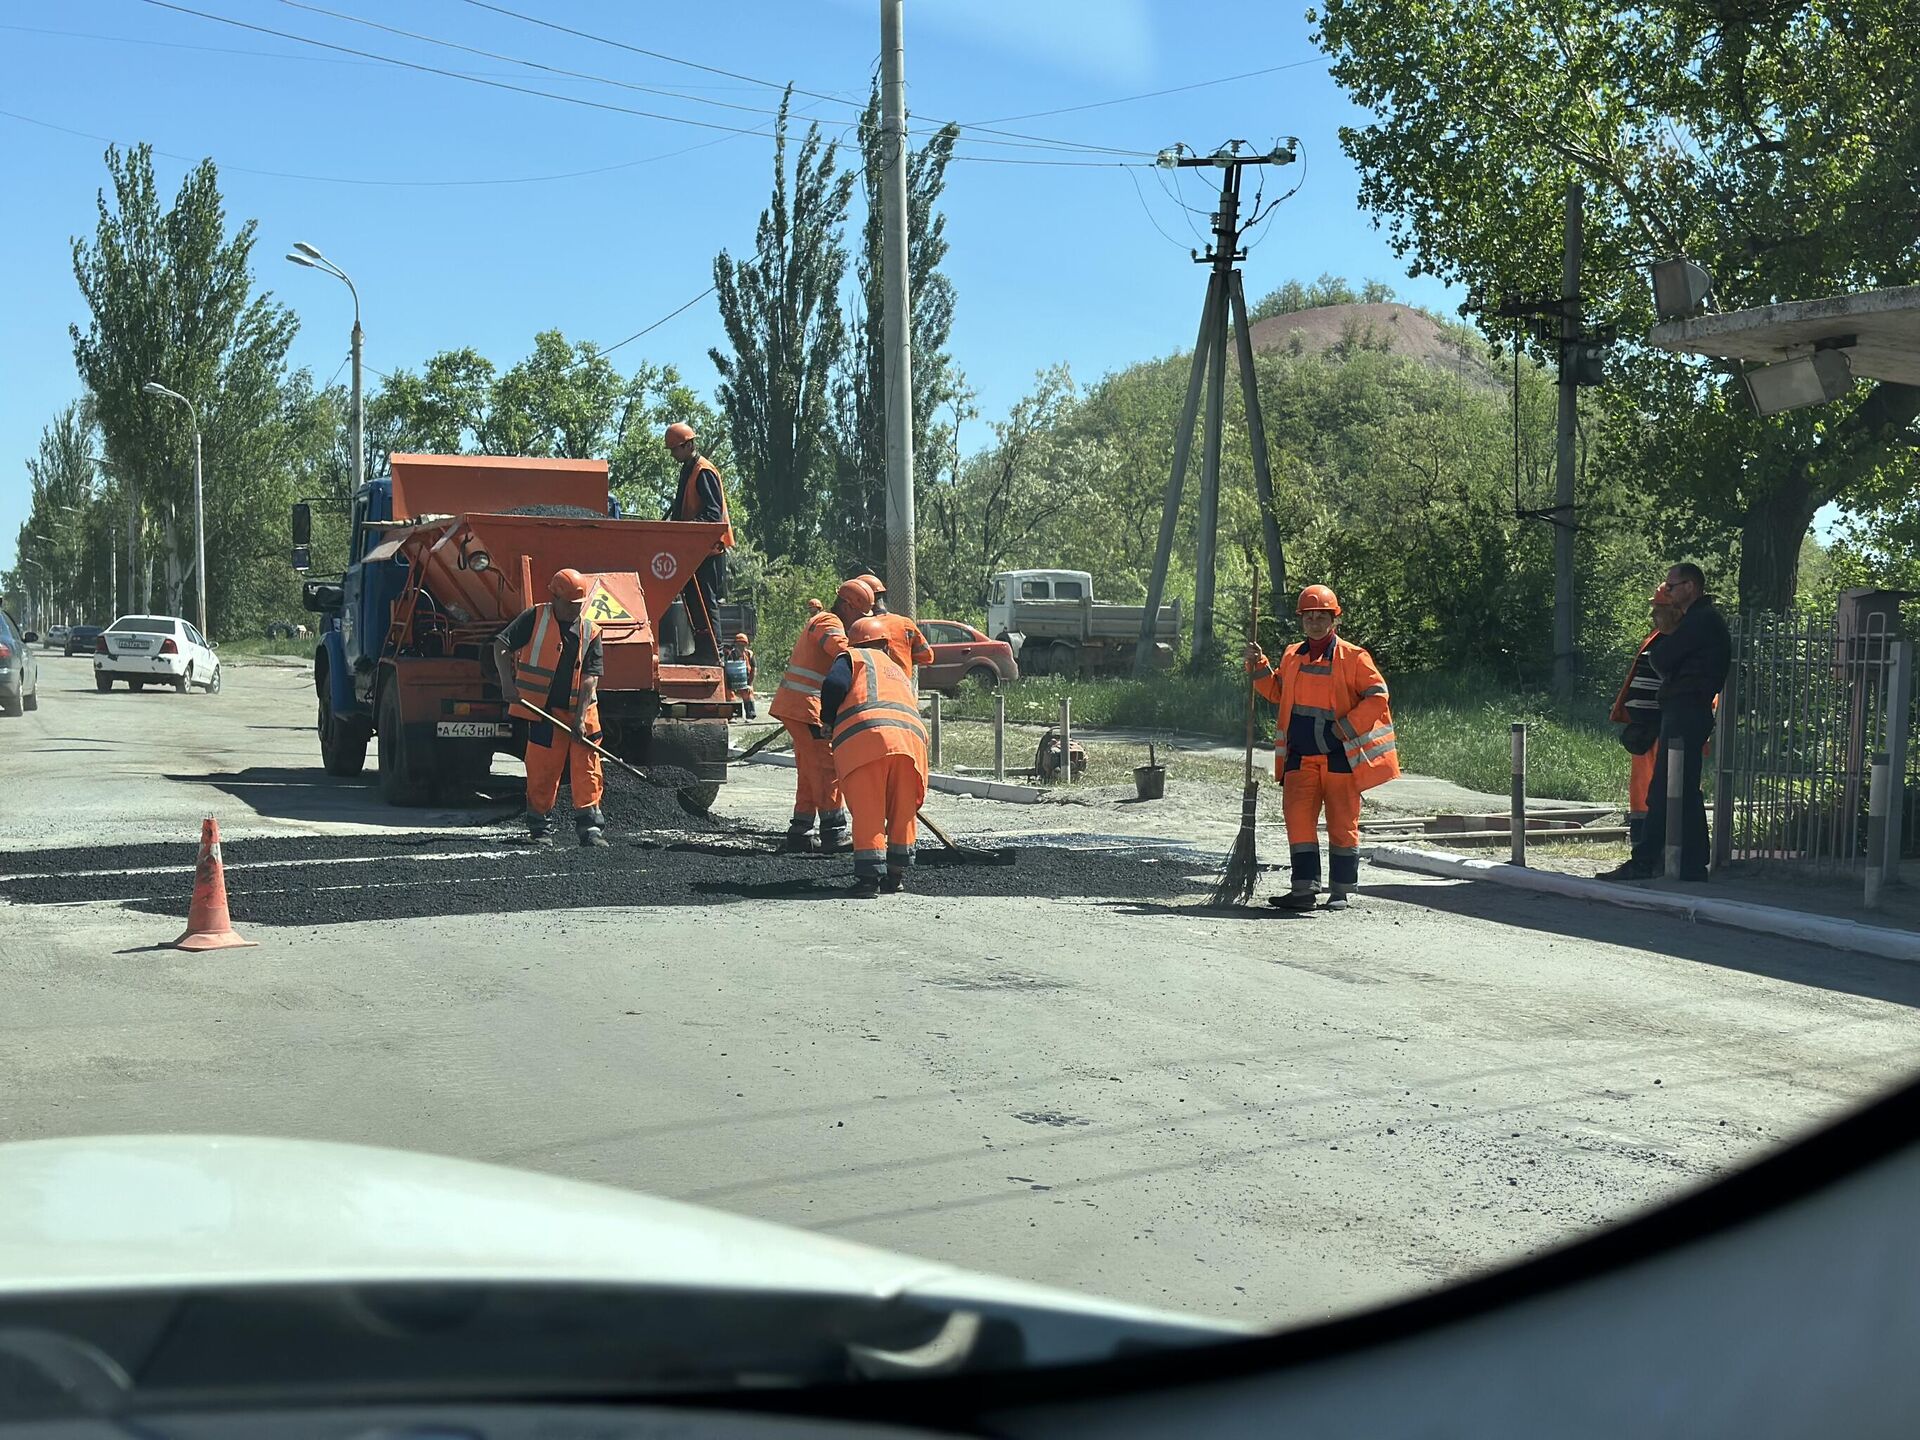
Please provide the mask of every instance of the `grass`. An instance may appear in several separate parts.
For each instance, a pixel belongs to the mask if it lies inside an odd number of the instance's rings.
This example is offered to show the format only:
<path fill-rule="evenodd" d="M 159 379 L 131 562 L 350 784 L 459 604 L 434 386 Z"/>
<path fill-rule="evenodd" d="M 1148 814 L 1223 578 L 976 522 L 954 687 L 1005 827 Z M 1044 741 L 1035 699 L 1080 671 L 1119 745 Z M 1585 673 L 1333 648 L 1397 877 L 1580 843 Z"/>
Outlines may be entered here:
<path fill-rule="evenodd" d="M 1536 797 L 1614 804 L 1624 801 L 1628 777 L 1628 755 L 1618 744 L 1603 702 L 1591 702 L 1572 717 L 1556 715 L 1543 695 L 1520 691 L 1468 671 L 1389 677 L 1401 764 L 1406 771 L 1436 776 L 1480 792 L 1504 796 L 1511 786 L 1511 723 L 1522 720 L 1528 727 L 1528 792 Z M 1058 677 L 1023 679 L 1006 688 L 1008 723 L 1049 724 L 1056 722 L 1062 697 L 1071 696 L 1075 729 L 1123 728 L 1208 735 L 1231 741 L 1243 736 L 1246 690 L 1238 676 L 1167 674 L 1147 679 L 1069 680 Z M 964 686 L 959 700 L 948 704 L 949 717 L 990 719 L 993 713 L 992 691 Z M 1263 737 L 1271 735 L 1273 707 L 1262 702 L 1260 727 Z"/>
<path fill-rule="evenodd" d="M 256 636 L 220 640 L 218 649 L 223 657 L 268 655 L 311 658 L 316 644 L 314 638 L 300 639 L 278 638 L 271 640 Z"/>

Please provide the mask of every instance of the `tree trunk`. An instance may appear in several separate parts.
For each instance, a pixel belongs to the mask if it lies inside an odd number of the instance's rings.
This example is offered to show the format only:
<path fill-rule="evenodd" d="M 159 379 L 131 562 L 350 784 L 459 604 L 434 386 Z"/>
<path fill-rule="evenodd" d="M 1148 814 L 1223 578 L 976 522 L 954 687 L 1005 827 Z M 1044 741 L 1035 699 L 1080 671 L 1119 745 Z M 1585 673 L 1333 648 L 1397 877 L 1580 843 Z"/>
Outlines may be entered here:
<path fill-rule="evenodd" d="M 1739 608 L 1746 613 L 1764 612 L 1783 613 L 1792 608 L 1797 588 L 1797 571 L 1801 548 L 1812 522 L 1814 510 L 1804 478 L 1796 473 L 1789 481 L 1749 503 L 1742 524 L 1739 581 Z"/>

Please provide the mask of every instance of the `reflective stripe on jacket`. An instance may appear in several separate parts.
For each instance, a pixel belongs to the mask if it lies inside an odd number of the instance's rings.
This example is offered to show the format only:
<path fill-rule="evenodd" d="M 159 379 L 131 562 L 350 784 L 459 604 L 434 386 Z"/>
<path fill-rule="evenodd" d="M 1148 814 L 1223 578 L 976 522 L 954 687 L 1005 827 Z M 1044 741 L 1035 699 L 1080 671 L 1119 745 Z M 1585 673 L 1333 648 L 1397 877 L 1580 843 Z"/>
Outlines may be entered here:
<path fill-rule="evenodd" d="M 1268 662 L 1246 662 L 1256 691 L 1279 706 L 1275 751 L 1275 777 L 1283 777 L 1287 762 L 1286 740 L 1301 676 L 1323 677 L 1331 682 L 1335 716 L 1331 727 L 1362 791 L 1399 776 L 1396 739 L 1385 681 L 1367 650 L 1335 636 L 1329 654 L 1319 663 L 1309 660 L 1305 641 L 1288 647 L 1277 669 Z"/>
<path fill-rule="evenodd" d="M 832 610 L 822 610 L 809 618 L 794 646 L 791 657 L 769 708 L 772 718 L 816 725 L 820 722 L 820 688 L 828 669 L 835 659 L 848 651 L 847 635 L 840 619 Z"/>
<path fill-rule="evenodd" d="M 1626 724 L 1637 718 L 1657 720 L 1659 676 L 1653 670 L 1647 652 L 1660 633 L 1656 630 L 1648 636 L 1637 651 L 1610 712 L 1610 719 L 1613 723 Z M 1634 716 L 1629 709 L 1629 701 L 1640 701 L 1632 708 L 1656 713 Z"/>
<path fill-rule="evenodd" d="M 729 549 L 734 548 L 735 540 L 730 521 L 730 513 L 724 485 L 716 468 L 705 456 L 698 456 L 691 464 L 685 476 L 676 508 L 676 519 L 696 522 L 700 518 L 699 477 L 703 471 L 712 475 L 715 489 L 720 498 L 721 521 L 727 528 L 722 538 L 722 544 Z"/>
<path fill-rule="evenodd" d="M 565 624 L 555 618 L 551 603 L 542 603 L 534 607 L 536 614 L 531 639 L 514 656 L 517 701 L 508 712 L 518 718 L 537 721 L 538 716 L 518 701 L 525 701 L 545 709 L 553 686 L 563 645 Z M 574 623 L 578 626 L 578 640 L 569 690 L 577 708 L 582 682 L 581 669 L 594 635 L 593 625 L 583 609 Z"/>
<path fill-rule="evenodd" d="M 831 736 L 837 773 L 844 774 L 892 754 L 908 755 L 923 775 L 928 769 L 928 735 L 919 713 L 917 695 L 904 672 L 881 651 L 851 648 L 847 654 L 853 675 L 846 696 L 840 705 Z"/>

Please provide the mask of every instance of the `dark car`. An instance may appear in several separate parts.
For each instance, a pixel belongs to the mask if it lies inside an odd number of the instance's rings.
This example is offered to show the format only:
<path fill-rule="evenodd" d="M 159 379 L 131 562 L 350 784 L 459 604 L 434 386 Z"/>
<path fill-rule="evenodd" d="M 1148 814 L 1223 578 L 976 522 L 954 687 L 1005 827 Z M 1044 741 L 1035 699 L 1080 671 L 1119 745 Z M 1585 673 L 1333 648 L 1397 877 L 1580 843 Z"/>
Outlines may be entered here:
<path fill-rule="evenodd" d="M 99 637 L 106 627 L 98 625 L 84 624 L 71 626 L 64 642 L 64 654 L 69 657 L 82 653 L 90 653 L 94 650 Z"/>
<path fill-rule="evenodd" d="M 935 656 L 934 663 L 921 667 L 917 678 L 922 688 L 955 695 L 965 681 L 992 687 L 1018 679 L 1019 670 L 1010 644 L 991 639 L 970 624 L 945 620 L 926 620 L 917 622 Z"/>
<path fill-rule="evenodd" d="M 32 632 L 23 632 L 5 612 L 0 612 L 0 714 L 15 716 L 38 708 L 39 663 L 31 644 L 38 637 Z"/>

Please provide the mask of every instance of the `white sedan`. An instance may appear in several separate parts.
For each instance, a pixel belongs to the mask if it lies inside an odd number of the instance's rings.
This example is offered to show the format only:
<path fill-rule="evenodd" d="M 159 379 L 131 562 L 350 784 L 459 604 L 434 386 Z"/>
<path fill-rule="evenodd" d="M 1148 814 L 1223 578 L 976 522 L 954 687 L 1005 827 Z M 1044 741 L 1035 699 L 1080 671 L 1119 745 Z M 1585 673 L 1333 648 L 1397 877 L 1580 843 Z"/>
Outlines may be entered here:
<path fill-rule="evenodd" d="M 211 694 L 220 692 L 222 681 L 220 665 L 213 644 L 204 639 L 192 624 L 173 616 L 133 615 L 119 617 L 99 638 L 95 645 L 94 666 L 97 691 L 108 692 L 116 681 L 125 681 L 133 691 L 141 690 L 147 683 L 170 684 L 182 694 L 191 686 L 201 686 Z"/>

